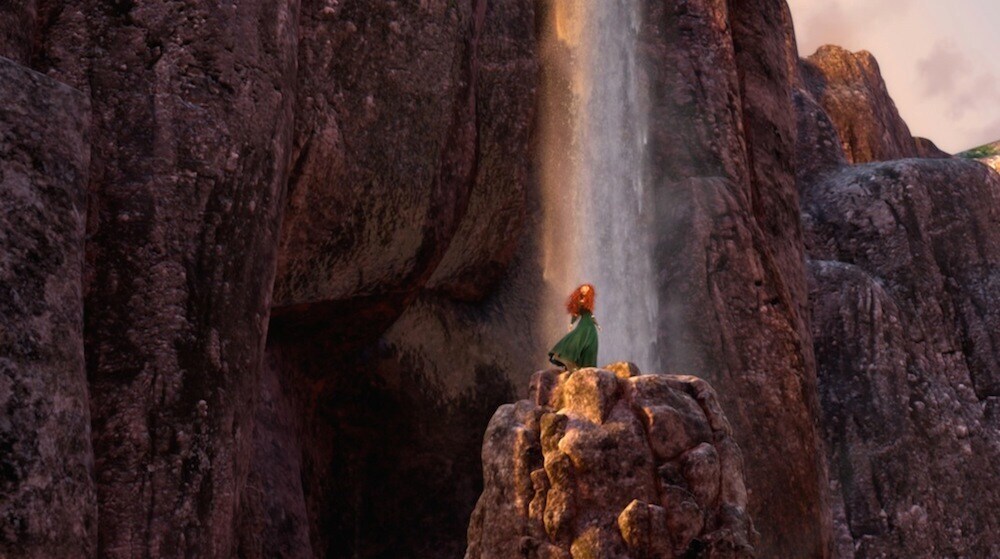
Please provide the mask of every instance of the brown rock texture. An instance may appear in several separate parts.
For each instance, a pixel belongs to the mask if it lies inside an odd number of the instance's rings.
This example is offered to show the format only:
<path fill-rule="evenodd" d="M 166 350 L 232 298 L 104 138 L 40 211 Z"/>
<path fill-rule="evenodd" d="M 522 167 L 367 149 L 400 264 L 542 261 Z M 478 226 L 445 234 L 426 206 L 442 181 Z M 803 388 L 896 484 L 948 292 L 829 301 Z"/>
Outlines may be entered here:
<path fill-rule="evenodd" d="M 467 208 L 442 260 L 427 284 L 428 289 L 442 292 L 452 299 L 462 301 L 479 301 L 492 293 L 515 257 L 525 225 L 530 164 L 535 146 L 532 139 L 539 77 L 538 47 L 535 38 L 535 9 L 533 3 L 519 0 L 485 2 L 482 29 L 477 42 L 476 93 L 477 154 L 475 177 Z"/>
<path fill-rule="evenodd" d="M 90 438 L 90 411 L 84 358 L 82 277 L 84 247 L 85 189 L 89 159 L 88 138 L 89 102 L 82 93 L 0 57 L 0 171 L 0 408 L 0 554 L 5 558 L 96 557 L 97 511 L 93 480 L 93 455 Z"/>
<path fill-rule="evenodd" d="M 795 47 L 786 5 L 782 1 L 732 2 L 702 0 L 695 2 L 647 4 L 642 35 L 651 105 L 650 170 L 657 225 L 656 256 L 662 362 L 668 369 L 694 372 L 722 388 L 719 395 L 733 422 L 735 437 L 746 454 L 750 512 L 761 531 L 760 554 L 779 557 L 826 557 L 832 529 L 825 497 L 826 477 L 821 438 L 817 428 L 819 409 L 815 389 L 815 366 L 805 310 L 807 302 L 795 170 L 797 124 L 793 104 Z"/>
<path fill-rule="evenodd" d="M 38 12 L 36 0 L 20 0 L 16 2 L 4 2 L 0 7 L 0 56 L 8 58 L 21 64 L 27 65 L 31 57 Z"/>
<path fill-rule="evenodd" d="M 942 150 L 930 139 L 919 137 L 913 137 L 917 150 L 917 156 L 923 158 L 939 158 L 943 159 L 952 157 L 952 155 Z"/>
<path fill-rule="evenodd" d="M 1000 287 L 995 271 L 1000 265 L 1000 239 L 994 225 L 1000 217 L 1000 177 L 977 163 L 957 159 L 939 160 L 911 159 L 844 168 L 805 188 L 802 195 L 811 265 L 812 326 L 819 365 L 820 389 L 834 494 L 840 555 L 854 557 L 910 556 L 915 557 L 959 556 L 982 557 L 1000 554 L 996 514 L 1000 493 L 983 471 L 992 471 L 1000 456 L 1000 432 L 992 414 L 1000 392 L 997 301 Z"/>
<path fill-rule="evenodd" d="M 38 3 L 34 0 L 21 0 L 17 2 L 5 2 L 0 5 L 0 56 L 7 58 L 27 66 L 30 60 L 35 40 L 35 27 L 38 20 Z"/>
<path fill-rule="evenodd" d="M 530 175 L 537 73 L 534 1 L 507 1 L 385 5 L 373 10 L 361 3 L 311 3 L 304 14 L 300 67 L 310 65 L 299 100 L 327 98 L 327 106 L 299 109 L 297 157 L 282 243 L 283 263 L 300 267 L 302 284 L 280 279 L 275 294 L 301 286 L 312 294 L 298 302 L 278 301 L 267 350 L 270 375 L 278 378 L 287 406 L 266 410 L 268 421 L 282 428 L 282 443 L 297 460 L 276 452 L 254 464 L 250 484 L 263 490 L 260 502 L 246 511 L 249 526 L 267 525 L 281 509 L 306 510 L 311 552 L 286 530 L 273 530 L 260 542 L 247 542 L 256 550 L 288 549 L 325 556 L 455 557 L 463 552 L 469 515 L 482 488 L 478 456 L 482 433 L 496 407 L 515 398 L 512 382 L 524 384 L 538 357 L 523 348 L 540 344 L 535 318 L 541 274 L 537 262 L 538 200 Z M 301 490 L 287 484 L 271 492 L 273 472 L 300 471 Z M 347 109 L 364 101 L 367 94 L 376 101 L 375 113 Z M 328 125 L 339 133 L 336 145 L 318 136 Z M 273 435 L 261 430 L 259 444 L 277 444 Z M 338 291 L 326 289 L 351 282 L 350 277 L 364 282 Z M 461 178 L 447 169 L 469 163 Z M 398 71 L 372 72 L 373 63 Z M 346 246 L 324 244 L 333 236 Z M 356 229 L 359 223 L 372 230 L 374 236 Z M 310 258 L 333 259 L 311 266 Z"/>
<path fill-rule="evenodd" d="M 86 89 L 93 106 L 89 186 L 85 338 L 99 512 L 99 557 L 228 557 L 234 555 L 236 516 L 251 458 L 252 420 L 268 318 L 291 136 L 298 4 L 265 0 L 234 5 L 187 1 L 166 4 L 86 2 L 54 12 L 45 33 L 43 60 L 48 74 Z"/>
<path fill-rule="evenodd" d="M 914 317 L 900 298 L 860 267 L 839 262 L 815 261 L 810 264 L 815 340 L 820 367 L 820 392 L 824 405 L 824 427 L 828 441 L 838 535 L 839 557 L 991 557 L 1000 553 L 1000 545 L 995 536 L 1000 523 L 995 514 L 1000 494 L 991 476 L 981 474 L 994 468 L 1000 456 L 998 425 L 989 419 L 986 405 L 976 397 L 967 376 L 956 370 L 951 357 L 913 340 L 931 335 L 936 326 Z"/>
<path fill-rule="evenodd" d="M 746 509 L 747 501 L 741 453 L 712 387 L 696 377 L 668 375 L 638 375 L 635 366 L 621 364 L 601 369 L 582 369 L 571 374 L 553 370 L 540 371 L 533 376 L 530 399 L 499 407 L 491 420 L 482 445 L 484 488 L 469 525 L 467 559 L 516 557 L 543 558 L 597 557 L 609 558 L 752 557 L 756 535 Z"/>
<path fill-rule="evenodd" d="M 362 2 L 329 3 L 324 0 L 305 0 L 302 9 L 294 151 L 274 294 L 275 316 L 280 320 L 303 322 L 308 326 L 332 322 L 334 336 L 375 338 L 391 324 L 440 262 L 467 206 L 475 175 L 477 151 L 476 89 L 477 41 L 482 23 L 484 2 L 390 2 L 375 6 Z M 363 326 L 337 330 L 339 322 L 330 318 L 346 314 L 364 315 Z"/>
<path fill-rule="evenodd" d="M 977 163 L 958 160 L 904 160 L 845 169 L 804 191 L 803 206 L 809 231 L 809 254 L 814 259 L 834 260 L 859 266 L 881 280 L 910 316 L 922 320 L 929 337 L 914 339 L 950 358 L 951 365 L 962 371 L 980 399 L 1000 394 L 1000 311 L 992 302 L 1000 291 L 1000 282 L 994 272 L 1000 264 L 1000 235 L 994 225 L 1000 217 L 1000 177 Z"/>
<path fill-rule="evenodd" d="M 845 153 L 850 163 L 861 163 L 922 156 L 915 141 L 888 93 L 876 59 L 867 50 L 854 53 L 837 46 L 825 45 L 801 62 L 804 82 L 835 124 Z"/>

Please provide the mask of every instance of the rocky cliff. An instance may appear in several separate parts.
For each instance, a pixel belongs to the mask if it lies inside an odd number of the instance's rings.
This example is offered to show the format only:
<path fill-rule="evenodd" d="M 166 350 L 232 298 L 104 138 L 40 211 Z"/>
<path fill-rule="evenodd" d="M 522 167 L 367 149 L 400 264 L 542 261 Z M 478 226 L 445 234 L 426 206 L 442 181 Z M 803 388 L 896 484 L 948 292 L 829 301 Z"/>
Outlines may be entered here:
<path fill-rule="evenodd" d="M 543 138 L 536 120 L 568 90 L 540 43 L 555 0 L 204 2 L 26 2 L 0 6 L 0 189 L 0 341 L 0 518 L 0 554 L 13 557 L 461 557 L 470 517 L 483 488 L 482 435 L 497 407 L 515 400 L 552 341 L 538 316 L 548 288 L 539 256 L 545 203 L 537 181 Z M 999 393 L 997 175 L 978 163 L 944 157 L 929 141 L 911 138 L 870 55 L 828 47 L 801 61 L 784 0 L 641 2 L 640 66 L 650 112 L 648 177 L 655 216 L 660 363 L 710 380 L 732 427 L 716 426 L 693 380 L 648 376 L 612 380 L 598 372 L 563 426 L 541 375 L 532 401 L 503 408 L 488 430 L 487 449 L 531 441 L 524 459 L 487 452 L 486 496 L 508 488 L 524 514 L 508 526 L 531 553 L 589 552 L 608 544 L 637 555 L 715 541 L 752 542 L 753 517 L 759 557 L 991 556 L 998 553 L 995 491 L 980 473 L 996 469 Z M 612 472 L 602 455 L 558 441 L 615 445 L 637 464 L 628 495 L 586 500 L 559 477 L 572 451 Z M 485 499 L 472 518 L 473 554 L 484 554 L 501 501 Z M 586 505 L 583 515 L 544 515 L 551 503 L 571 496 Z M 642 409 L 646 386 L 678 412 Z M 736 444 L 744 454 L 745 502 L 734 477 Z M 698 477 L 715 465 L 727 476 L 719 487 Z M 645 529 L 660 518 L 677 520 L 664 536 Z M 587 514 L 603 520 L 594 532 L 582 525 Z M 587 481 L 607 490 L 609 477 Z"/>
<path fill-rule="evenodd" d="M 714 391 L 705 381 L 689 376 L 641 375 L 633 364 L 619 363 L 600 369 L 591 368 L 569 373 L 553 370 L 539 371 L 532 379 L 530 399 L 500 407 L 488 424 L 482 449 L 484 489 L 470 521 L 467 559 L 522 557 L 532 558 L 753 557 L 756 534 L 748 514 L 742 455 Z"/>
<path fill-rule="evenodd" d="M 0 220 L 0 411 L 0 557 L 91 557 L 96 551 L 95 527 L 97 519 L 89 398 L 84 360 L 82 271 L 84 255 L 85 184 L 89 159 L 88 132 L 88 100 L 82 93 L 0 57 L 0 93 L 5 101 L 0 108 L 0 200 L 4 208 Z"/>
<path fill-rule="evenodd" d="M 706 1 L 677 3 L 650 3 L 645 20 L 655 127 L 651 137 L 652 179 L 658 224 L 656 249 L 662 362 L 668 370 L 690 371 L 721 387 L 720 398 L 746 456 L 750 511 L 760 531 L 763 556 L 824 557 L 831 535 L 820 437 L 817 432 L 816 370 L 807 320 L 807 294 L 795 178 L 796 123 L 792 95 L 795 79 L 795 42 L 786 5 L 782 1 L 726 2 Z"/>
<path fill-rule="evenodd" d="M 979 475 L 1000 459 L 1000 432 L 994 416 L 998 392 L 997 315 L 994 302 L 1000 289 L 994 270 L 1000 265 L 1000 242 L 994 227 L 1000 213 L 1000 177 L 982 165 L 959 160 L 905 160 L 845 168 L 808 187 L 802 198 L 808 229 L 814 335 L 826 432 L 842 533 L 854 543 L 843 556 L 992 556 L 1000 550 L 993 536 L 1000 497 L 991 478 Z"/>
<path fill-rule="evenodd" d="M 1000 289 L 995 272 L 1000 261 L 995 225 L 1000 207 L 1000 178 L 987 167 L 960 159 L 946 159 L 923 141 L 924 157 L 848 166 L 844 163 L 861 152 L 869 161 L 916 154 L 899 151 L 907 137 L 887 96 L 869 94 L 883 90 L 876 66 L 867 56 L 828 46 L 802 64 L 807 73 L 821 67 L 825 75 L 851 75 L 842 65 L 859 69 L 852 81 L 877 85 L 843 94 L 868 105 L 864 112 L 891 117 L 867 122 L 854 105 L 827 96 L 822 108 L 811 100 L 816 87 L 797 93 L 799 116 L 798 180 L 809 265 L 811 322 L 818 367 L 823 429 L 827 444 L 838 557 L 884 557 L 993 556 L 1000 552 L 1000 543 L 994 538 L 998 495 L 991 478 L 978 473 L 992 470 L 1000 445 L 995 412 L 1000 355 L 995 351 L 998 322 L 994 308 Z M 844 141 L 831 142 L 834 132 Z"/>

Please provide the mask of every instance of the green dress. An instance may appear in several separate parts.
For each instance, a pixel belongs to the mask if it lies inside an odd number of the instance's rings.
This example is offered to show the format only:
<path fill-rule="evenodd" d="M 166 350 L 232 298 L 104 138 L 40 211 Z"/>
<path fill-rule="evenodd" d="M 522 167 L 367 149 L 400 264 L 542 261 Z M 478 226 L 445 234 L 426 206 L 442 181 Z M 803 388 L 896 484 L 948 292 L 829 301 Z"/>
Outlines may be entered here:
<path fill-rule="evenodd" d="M 568 333 L 556 343 L 549 353 L 549 360 L 554 364 L 566 367 L 567 370 L 574 370 L 578 368 L 597 366 L 598 334 L 596 321 L 590 312 L 584 311 L 579 317 L 574 316 L 571 322 L 576 324 L 575 328 Z"/>

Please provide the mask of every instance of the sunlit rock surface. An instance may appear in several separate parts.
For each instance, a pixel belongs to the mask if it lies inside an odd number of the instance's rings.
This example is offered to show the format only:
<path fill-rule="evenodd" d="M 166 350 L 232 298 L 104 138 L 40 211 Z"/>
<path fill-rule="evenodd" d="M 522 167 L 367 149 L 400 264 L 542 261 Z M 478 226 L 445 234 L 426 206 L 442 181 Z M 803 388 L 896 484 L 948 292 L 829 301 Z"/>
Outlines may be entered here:
<path fill-rule="evenodd" d="M 713 389 L 703 380 L 690 376 L 640 375 L 634 365 L 619 363 L 602 369 L 590 368 L 567 373 L 556 370 L 540 371 L 533 376 L 529 399 L 499 407 L 488 426 L 482 446 L 484 489 L 470 523 L 466 559 L 522 557 L 541 558 L 600 557 L 604 558 L 753 557 L 756 534 L 748 514 L 742 455 Z"/>
<path fill-rule="evenodd" d="M 825 45 L 810 56 L 802 60 L 802 70 L 806 84 L 836 125 L 848 162 L 860 163 L 921 156 L 918 146 L 888 93 L 877 62 L 870 52 L 864 51 L 854 53 L 835 45 Z"/>
<path fill-rule="evenodd" d="M 995 142 L 959 153 L 957 157 L 976 160 L 986 165 L 999 172 L 1000 172 L 1000 142 Z"/>

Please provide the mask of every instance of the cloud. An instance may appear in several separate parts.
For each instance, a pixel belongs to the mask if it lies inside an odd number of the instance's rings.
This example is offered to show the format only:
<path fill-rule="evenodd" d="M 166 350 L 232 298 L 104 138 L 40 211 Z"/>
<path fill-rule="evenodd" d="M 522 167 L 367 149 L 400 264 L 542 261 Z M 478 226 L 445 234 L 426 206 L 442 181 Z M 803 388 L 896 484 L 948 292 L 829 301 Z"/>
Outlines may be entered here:
<path fill-rule="evenodd" d="M 966 80 L 972 68 L 970 61 L 950 40 L 936 43 L 927 57 L 923 58 L 917 62 L 917 72 L 922 85 L 923 93 L 928 96 L 946 95 L 953 92 L 961 82 Z"/>
<path fill-rule="evenodd" d="M 887 19 L 900 17 L 909 11 L 916 0 L 897 0 L 891 3 L 885 2 L 871 2 L 867 0 L 831 0 L 821 3 L 816 3 L 812 0 L 789 0 L 794 14 L 803 14 L 801 25 L 796 21 L 797 37 L 805 40 L 799 42 L 801 55 L 807 56 L 824 44 L 834 44 L 853 50 L 864 49 L 863 40 L 873 28 L 884 28 Z"/>
<path fill-rule="evenodd" d="M 975 76 L 971 81 L 967 81 L 967 85 L 949 99 L 949 116 L 958 119 L 963 118 L 967 113 L 984 109 L 990 109 L 994 107 L 996 99 L 1000 98 L 1000 82 L 994 74 L 983 72 Z"/>

